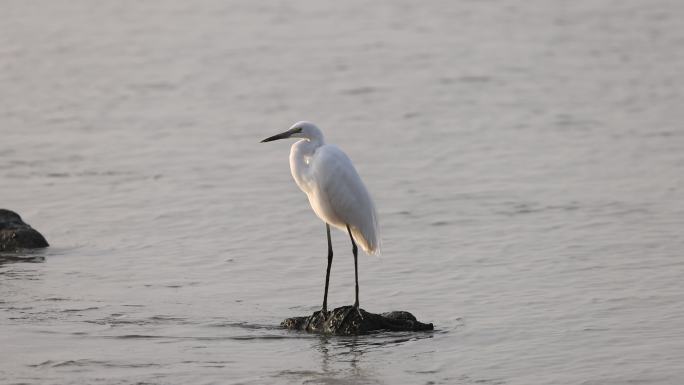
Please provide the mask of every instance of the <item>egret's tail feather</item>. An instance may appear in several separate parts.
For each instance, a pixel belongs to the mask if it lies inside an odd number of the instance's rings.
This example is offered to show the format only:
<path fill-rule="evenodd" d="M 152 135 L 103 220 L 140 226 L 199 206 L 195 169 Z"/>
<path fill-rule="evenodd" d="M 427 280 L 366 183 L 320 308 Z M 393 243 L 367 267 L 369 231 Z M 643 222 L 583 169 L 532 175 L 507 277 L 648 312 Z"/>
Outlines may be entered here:
<path fill-rule="evenodd" d="M 381 251 L 379 234 L 373 229 L 369 231 L 363 231 L 355 227 L 351 229 L 354 239 L 367 254 L 372 255 L 380 255 Z"/>

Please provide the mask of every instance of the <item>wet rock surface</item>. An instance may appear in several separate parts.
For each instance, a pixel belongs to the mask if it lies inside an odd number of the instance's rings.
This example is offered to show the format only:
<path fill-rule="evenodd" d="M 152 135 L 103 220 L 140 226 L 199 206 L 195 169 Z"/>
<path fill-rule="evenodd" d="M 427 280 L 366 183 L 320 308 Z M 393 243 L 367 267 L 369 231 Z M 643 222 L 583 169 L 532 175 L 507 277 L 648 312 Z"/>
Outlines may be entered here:
<path fill-rule="evenodd" d="M 40 233 L 24 222 L 18 214 L 12 211 L 4 209 L 0 209 L 0 251 L 11 251 L 19 249 L 28 249 L 49 247 L 48 243 Z"/>
<path fill-rule="evenodd" d="M 378 331 L 428 331 L 434 329 L 433 324 L 419 322 L 411 313 L 404 311 L 396 311 L 379 314 L 370 313 L 362 309 L 356 309 L 351 306 L 343 306 L 335 309 L 324 314 L 320 311 L 315 312 L 309 317 L 294 317 L 286 319 L 281 323 L 282 327 L 293 330 L 305 331 L 313 333 L 344 335 L 352 335 L 363 334 Z"/>

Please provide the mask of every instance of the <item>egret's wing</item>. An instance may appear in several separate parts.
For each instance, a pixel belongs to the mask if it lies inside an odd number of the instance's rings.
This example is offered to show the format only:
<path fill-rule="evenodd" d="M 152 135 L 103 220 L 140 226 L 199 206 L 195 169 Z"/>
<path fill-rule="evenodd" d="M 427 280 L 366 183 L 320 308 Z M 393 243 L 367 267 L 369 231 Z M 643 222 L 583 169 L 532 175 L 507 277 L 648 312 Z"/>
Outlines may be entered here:
<path fill-rule="evenodd" d="M 344 152 L 334 145 L 325 145 L 317 149 L 311 161 L 311 169 L 317 188 L 318 199 L 326 204 L 328 209 L 345 224 L 349 225 L 355 239 L 368 254 L 376 254 L 379 250 L 379 231 L 376 211 L 371 197 L 351 161 Z"/>

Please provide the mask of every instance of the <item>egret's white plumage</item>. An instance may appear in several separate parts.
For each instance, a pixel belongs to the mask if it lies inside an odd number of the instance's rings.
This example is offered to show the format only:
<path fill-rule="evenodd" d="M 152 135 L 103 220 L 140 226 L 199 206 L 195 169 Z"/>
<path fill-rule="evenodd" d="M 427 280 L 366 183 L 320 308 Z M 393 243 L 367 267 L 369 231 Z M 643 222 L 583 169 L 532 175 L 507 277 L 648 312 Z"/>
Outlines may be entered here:
<path fill-rule="evenodd" d="M 377 254 L 379 250 L 379 235 L 377 215 L 372 199 L 348 156 L 337 146 L 325 143 L 321 130 L 309 122 L 298 122 L 292 129 L 301 127 L 302 131 L 291 136 L 305 138 L 292 145 L 290 156 L 291 171 L 296 183 L 307 196 L 312 209 L 321 220 L 345 232 L 348 224 L 354 238 L 367 254 Z"/>
<path fill-rule="evenodd" d="M 377 214 L 371 197 L 348 156 L 337 146 L 326 144 L 321 130 L 312 123 L 303 121 L 294 124 L 288 131 L 263 140 L 262 142 L 288 138 L 303 138 L 291 146 L 290 159 L 291 173 L 297 185 L 307 195 L 310 205 L 317 216 L 326 223 L 346 232 L 369 254 L 378 254 L 380 250 L 380 241 Z M 330 242 L 330 232 L 328 227 L 328 238 L 329 254 L 323 310 L 326 310 L 327 292 L 332 254 L 332 246 Z M 356 267 L 356 245 L 352 241 L 355 261 L 355 270 L 357 278 L 355 305 L 358 309 L 358 275 Z"/>

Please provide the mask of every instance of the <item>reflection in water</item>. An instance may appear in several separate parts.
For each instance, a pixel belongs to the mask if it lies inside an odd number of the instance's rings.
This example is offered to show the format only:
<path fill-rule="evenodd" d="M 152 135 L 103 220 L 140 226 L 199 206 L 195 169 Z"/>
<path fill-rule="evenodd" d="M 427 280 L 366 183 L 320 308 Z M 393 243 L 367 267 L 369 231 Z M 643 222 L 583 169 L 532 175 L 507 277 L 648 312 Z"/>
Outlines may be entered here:
<path fill-rule="evenodd" d="M 0 253 L 0 290 L 0 296 L 6 301 L 3 303 L 10 303 L 12 299 L 16 299 L 15 292 L 16 288 L 12 289 L 8 284 L 9 281 L 30 281 L 39 280 L 42 274 L 40 269 L 27 264 L 41 264 L 45 262 L 46 256 L 45 248 L 35 250 L 23 250 L 11 252 L 5 252 Z"/>
<path fill-rule="evenodd" d="M 315 347 L 321 354 L 321 362 L 322 372 L 325 377 L 351 383 L 366 383 L 377 382 L 377 380 L 373 380 L 371 375 L 364 369 L 361 361 L 362 357 L 365 352 L 360 346 L 358 342 L 358 337 L 350 337 L 347 343 L 340 343 L 343 341 L 327 336 L 322 336 L 317 342 Z M 348 369 L 345 364 L 348 364 Z"/>
<path fill-rule="evenodd" d="M 0 266 L 5 264 L 26 262 L 24 263 L 41 263 L 45 261 L 45 249 L 38 249 L 36 250 L 23 250 L 12 252 L 0 252 Z M 3 274 L 4 270 L 0 270 L 0 274 Z"/>
<path fill-rule="evenodd" d="M 45 256 L 28 256 L 30 257 L 22 256 L 0 255 L 0 266 L 5 264 L 16 263 L 22 263 L 20 262 L 29 263 L 41 263 L 45 261 Z M 4 272 L 0 271 L 0 275 Z"/>
<path fill-rule="evenodd" d="M 434 337 L 432 332 L 418 333 L 391 333 L 390 332 L 361 336 L 340 337 L 336 336 L 321 336 L 315 340 L 312 349 L 321 353 L 321 371 L 307 371 L 282 373 L 296 378 L 304 383 L 341 384 L 376 384 L 382 382 L 376 373 L 373 365 L 378 364 L 376 360 L 365 359 L 367 355 L 377 350 L 395 347 L 406 342 Z"/>

